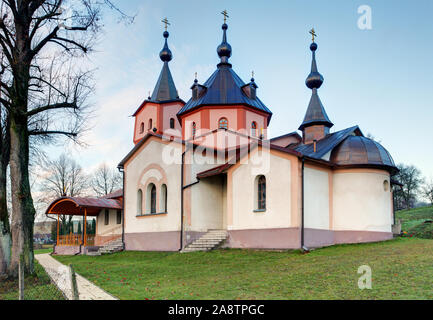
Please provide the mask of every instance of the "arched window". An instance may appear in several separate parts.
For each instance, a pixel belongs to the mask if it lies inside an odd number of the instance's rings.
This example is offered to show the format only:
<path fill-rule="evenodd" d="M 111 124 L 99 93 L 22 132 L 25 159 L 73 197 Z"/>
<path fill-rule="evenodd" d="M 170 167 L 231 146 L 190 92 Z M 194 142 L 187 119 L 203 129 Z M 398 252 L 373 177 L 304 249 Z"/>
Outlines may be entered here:
<path fill-rule="evenodd" d="M 140 126 L 140 133 L 143 133 L 144 131 L 144 123 L 142 122 Z"/>
<path fill-rule="evenodd" d="M 160 198 L 160 212 L 167 212 L 167 187 L 164 183 L 161 187 Z"/>
<path fill-rule="evenodd" d="M 141 189 L 139 189 L 137 193 L 137 215 L 142 215 L 143 211 L 142 213 L 142 204 L 143 194 Z"/>
<path fill-rule="evenodd" d="M 170 118 L 170 129 L 175 129 L 175 119 L 174 118 Z"/>
<path fill-rule="evenodd" d="M 383 187 L 385 192 L 387 192 L 389 189 L 389 184 L 388 180 L 384 180 L 383 183 Z"/>
<path fill-rule="evenodd" d="M 265 210 L 266 208 L 266 180 L 265 176 L 261 175 L 256 178 L 257 184 L 257 209 L 260 210 Z"/>
<path fill-rule="evenodd" d="M 192 124 L 192 137 L 195 137 L 196 133 L 196 124 L 194 121 Z"/>
<path fill-rule="evenodd" d="M 155 184 L 151 183 L 149 184 L 148 185 L 146 191 L 146 204 L 145 202 L 146 208 L 146 214 L 156 213 L 156 188 Z"/>
<path fill-rule="evenodd" d="M 149 119 L 148 126 L 148 130 L 152 130 L 152 119 Z"/>
<path fill-rule="evenodd" d="M 227 118 L 221 118 L 218 123 L 218 128 L 221 129 L 228 129 L 228 122 Z"/>
<path fill-rule="evenodd" d="M 156 213 L 156 188 L 154 184 L 152 184 L 151 193 L 150 202 L 151 208 L 150 212 L 152 213 Z"/>
<path fill-rule="evenodd" d="M 251 136 L 256 137 L 257 135 L 257 124 L 254 120 L 251 125 Z"/>

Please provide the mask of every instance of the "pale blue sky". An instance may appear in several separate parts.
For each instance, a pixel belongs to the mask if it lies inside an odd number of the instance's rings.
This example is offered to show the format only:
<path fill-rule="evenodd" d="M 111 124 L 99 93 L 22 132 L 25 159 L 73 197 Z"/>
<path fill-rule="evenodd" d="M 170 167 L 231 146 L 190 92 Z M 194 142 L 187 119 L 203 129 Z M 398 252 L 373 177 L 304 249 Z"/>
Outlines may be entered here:
<path fill-rule="evenodd" d="M 133 120 L 130 116 L 153 88 L 162 65 L 158 55 L 163 45 L 161 18 L 166 17 L 171 21 L 169 44 L 174 56 L 169 65 L 182 100 L 188 101 L 195 71 L 202 84 L 215 69 L 218 62 L 216 47 L 221 41 L 222 9 L 228 9 L 228 40 L 233 50 L 231 62 L 235 71 L 244 81 L 248 81 L 253 69 L 258 87 L 258 96 L 274 112 L 269 129 L 272 137 L 296 130 L 302 121 L 312 92 L 304 84 L 311 66 L 310 37 L 308 32 L 313 26 L 318 34 L 317 62 L 319 70 L 326 80 L 318 92 L 336 131 L 357 124 L 365 134 L 371 133 L 387 148 L 397 163 L 413 164 L 420 168 L 425 176 L 433 178 L 432 122 L 433 118 L 432 89 L 433 79 L 432 74 L 433 0 L 415 1 L 370 0 L 356 1 L 341 0 L 327 1 L 312 0 L 258 1 L 161 0 L 157 1 L 130 0 L 116 2 L 123 11 L 137 15 L 134 25 L 117 24 L 118 16 L 113 12 L 107 12 L 104 17 L 105 28 L 95 52 L 89 60 L 98 68 L 96 75 L 97 89 L 93 98 L 97 110 L 96 117 L 92 120 L 93 130 L 86 135 L 87 148 L 73 148 L 71 151 L 82 166 L 90 170 L 105 161 L 114 166 L 123 158 L 132 147 Z M 359 5 L 369 5 L 372 9 L 372 30 L 360 30 L 357 25 L 359 16 L 357 12 Z M 66 147 L 62 146 L 50 151 L 53 156 Z"/>

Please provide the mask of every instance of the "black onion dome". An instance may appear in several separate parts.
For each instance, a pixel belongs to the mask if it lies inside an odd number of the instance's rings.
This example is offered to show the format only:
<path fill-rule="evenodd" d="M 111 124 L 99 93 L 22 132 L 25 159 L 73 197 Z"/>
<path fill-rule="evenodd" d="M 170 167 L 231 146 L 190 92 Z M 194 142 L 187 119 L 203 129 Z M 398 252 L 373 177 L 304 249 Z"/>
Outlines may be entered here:
<path fill-rule="evenodd" d="M 231 46 L 227 41 L 226 31 L 228 28 L 228 26 L 225 22 L 222 26 L 223 34 L 223 38 L 222 42 L 217 48 L 217 53 L 220 58 L 221 58 L 221 62 L 226 62 L 229 60 L 227 59 L 231 57 L 232 50 Z"/>
<path fill-rule="evenodd" d="M 330 161 L 335 164 L 340 166 L 361 167 L 374 167 L 385 168 L 391 171 L 397 170 L 394 162 L 389 152 L 379 143 L 363 136 L 349 136 L 338 146 L 333 150 L 330 157 Z"/>
<path fill-rule="evenodd" d="M 306 81 L 306 86 L 311 89 L 316 88 L 320 88 L 323 83 L 324 79 L 322 75 L 318 72 L 317 67 L 317 65 L 315 57 L 315 52 L 317 49 L 317 44 L 313 42 L 310 46 L 310 50 L 312 51 L 312 56 L 313 54 L 312 61 L 311 72 L 307 78 Z"/>
<path fill-rule="evenodd" d="M 164 62 L 168 62 L 172 60 L 172 53 L 170 49 L 168 48 L 167 39 L 169 36 L 169 34 L 166 30 L 163 34 L 163 35 L 165 39 L 165 43 L 163 48 L 160 53 L 160 59 Z"/>

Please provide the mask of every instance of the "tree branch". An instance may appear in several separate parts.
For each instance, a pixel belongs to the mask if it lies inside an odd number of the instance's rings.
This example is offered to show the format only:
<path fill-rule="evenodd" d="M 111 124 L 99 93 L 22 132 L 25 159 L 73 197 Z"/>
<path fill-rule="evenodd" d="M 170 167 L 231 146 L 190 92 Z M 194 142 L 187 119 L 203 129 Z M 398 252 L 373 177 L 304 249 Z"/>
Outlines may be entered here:
<path fill-rule="evenodd" d="M 65 48 L 65 50 L 69 51 L 70 50 L 74 48 L 69 48 L 65 45 L 54 40 L 64 41 L 64 42 L 72 44 L 76 46 L 81 49 L 84 53 L 87 53 L 88 50 L 89 49 L 84 46 L 80 44 L 73 40 L 60 37 L 57 37 L 57 36 L 50 40 L 50 41 L 58 44 Z"/>
<path fill-rule="evenodd" d="M 35 115 L 41 112 L 54 109 L 79 109 L 79 108 L 76 103 L 76 102 L 69 103 L 67 102 L 62 102 L 64 103 L 59 103 L 48 105 L 41 107 L 36 108 L 27 112 L 27 116 L 30 117 Z"/>
<path fill-rule="evenodd" d="M 55 134 L 64 135 L 70 137 L 76 137 L 77 135 L 77 133 L 62 131 L 42 131 L 32 130 L 28 132 L 30 136 L 31 135 L 35 135 L 33 136 L 42 135 L 50 135 Z"/>

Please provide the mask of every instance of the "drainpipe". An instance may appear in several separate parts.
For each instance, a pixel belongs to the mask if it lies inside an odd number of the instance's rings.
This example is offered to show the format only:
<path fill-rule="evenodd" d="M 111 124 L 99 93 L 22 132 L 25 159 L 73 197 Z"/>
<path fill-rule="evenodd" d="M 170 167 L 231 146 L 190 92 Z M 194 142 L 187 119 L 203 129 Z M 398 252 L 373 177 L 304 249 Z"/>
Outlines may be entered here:
<path fill-rule="evenodd" d="M 181 223 L 180 242 L 180 247 L 179 251 L 182 251 L 183 247 L 183 234 L 184 206 L 184 184 L 183 186 L 184 180 L 184 162 L 186 150 L 182 153 L 181 160 Z"/>
<path fill-rule="evenodd" d="M 119 164 L 118 169 L 120 173 L 121 171 L 122 175 L 122 181 L 123 179 L 122 186 L 122 227 L 122 239 L 123 249 L 125 249 L 124 233 L 125 209 L 125 200 L 126 196 L 125 189 L 125 175 L 123 166 L 120 166 Z"/>
<path fill-rule="evenodd" d="M 306 158 L 302 157 L 302 172 L 301 170 L 302 188 L 301 192 L 302 196 L 301 213 L 301 249 L 304 253 L 305 252 L 309 251 L 307 247 L 305 246 L 304 237 L 305 232 L 304 229 L 305 228 L 304 221 L 304 206 L 305 198 L 304 194 L 305 188 L 304 186 L 305 182 L 304 175 L 305 159 Z"/>
<path fill-rule="evenodd" d="M 73 255 L 75 256 L 81 254 L 82 243 L 81 245 L 80 243 L 78 252 Z"/>

